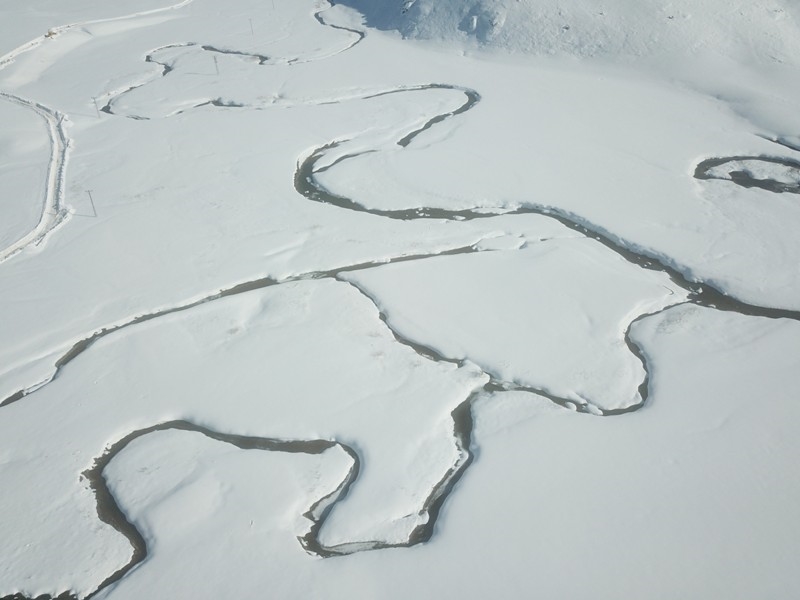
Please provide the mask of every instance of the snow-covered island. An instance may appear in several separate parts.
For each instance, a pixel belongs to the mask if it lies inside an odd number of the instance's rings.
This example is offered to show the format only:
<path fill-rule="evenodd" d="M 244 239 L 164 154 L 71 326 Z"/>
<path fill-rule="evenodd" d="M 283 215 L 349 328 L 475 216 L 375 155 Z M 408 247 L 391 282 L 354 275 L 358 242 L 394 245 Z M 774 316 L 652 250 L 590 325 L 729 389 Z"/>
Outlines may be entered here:
<path fill-rule="evenodd" d="M 340 0 L 60 0 L 0 1 L 0 599 L 256 598 L 395 599 L 421 598 L 736 599 L 800 597 L 800 474 L 800 401 L 800 5 L 794 0 Z"/>

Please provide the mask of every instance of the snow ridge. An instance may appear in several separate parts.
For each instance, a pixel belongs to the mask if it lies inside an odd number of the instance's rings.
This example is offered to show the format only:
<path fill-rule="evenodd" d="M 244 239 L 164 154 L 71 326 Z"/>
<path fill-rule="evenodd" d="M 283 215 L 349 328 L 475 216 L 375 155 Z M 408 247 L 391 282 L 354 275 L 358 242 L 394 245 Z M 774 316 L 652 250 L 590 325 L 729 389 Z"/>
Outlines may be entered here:
<path fill-rule="evenodd" d="M 767 61 L 794 61 L 800 49 L 799 9 L 797 4 L 788 0 L 772 0 L 757 3 L 738 1 L 709 0 L 700 4 L 689 0 L 607 0 L 603 2 L 580 0 L 569 2 L 561 0 L 359 0 L 340 0 L 364 14 L 367 25 L 381 29 L 399 31 L 404 37 L 476 44 L 512 51 L 547 55 L 561 54 L 584 57 L 637 57 L 671 54 L 686 56 L 707 52 L 745 60 L 748 53 Z"/>

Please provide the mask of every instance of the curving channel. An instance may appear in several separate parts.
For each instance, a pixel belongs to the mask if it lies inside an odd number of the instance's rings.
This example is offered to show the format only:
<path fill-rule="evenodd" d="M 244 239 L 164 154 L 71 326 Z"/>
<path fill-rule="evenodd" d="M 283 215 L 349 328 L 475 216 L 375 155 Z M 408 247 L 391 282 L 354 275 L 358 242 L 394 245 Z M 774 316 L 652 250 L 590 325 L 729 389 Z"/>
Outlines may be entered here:
<path fill-rule="evenodd" d="M 317 181 L 317 174 L 324 172 L 347 160 L 352 160 L 372 151 L 370 150 L 346 155 L 325 166 L 317 167 L 328 153 L 350 140 L 341 140 L 321 146 L 299 161 L 294 176 L 294 186 L 297 192 L 307 200 L 332 205 L 340 208 L 397 220 L 434 219 L 460 221 L 510 215 L 533 214 L 547 217 L 555 220 L 567 227 L 597 241 L 629 262 L 642 268 L 666 274 L 672 281 L 690 294 L 690 302 L 701 306 L 753 316 L 800 320 L 800 311 L 762 306 L 748 303 L 728 295 L 706 282 L 692 281 L 677 268 L 668 264 L 659 256 L 636 250 L 635 245 L 606 232 L 600 227 L 576 215 L 551 206 L 536 204 L 529 204 L 507 209 L 473 209 L 451 210 L 433 207 L 421 207 L 410 209 L 378 209 L 366 207 L 352 199 L 332 193 Z M 475 91 L 441 84 L 432 84 L 413 89 L 458 89 L 464 92 L 467 100 L 458 110 L 435 117 L 418 130 L 398 140 L 396 144 L 405 148 L 418 135 L 429 128 L 432 121 L 438 122 L 470 110 L 481 98 Z M 780 163 L 800 167 L 800 163 L 787 160 Z M 734 159 L 714 159 L 724 162 Z"/>
<path fill-rule="evenodd" d="M 335 547 L 329 548 L 319 544 L 318 533 L 334 503 L 346 495 L 359 470 L 360 462 L 355 450 L 344 444 L 328 440 L 283 440 L 271 438 L 244 436 L 219 432 L 185 420 L 176 420 L 158 424 L 132 432 L 107 447 L 103 455 L 96 459 L 92 467 L 83 472 L 96 497 L 98 518 L 126 536 L 133 549 L 132 559 L 127 564 L 105 579 L 87 598 L 91 597 L 121 579 L 147 557 L 147 546 L 144 538 L 119 507 L 104 478 L 103 471 L 112 460 L 133 441 L 157 431 L 175 430 L 195 432 L 214 440 L 229 444 L 241 449 L 310 454 L 320 454 L 334 447 L 338 447 L 350 456 L 353 462 L 349 472 L 341 484 L 330 494 L 313 505 L 304 515 L 312 523 L 309 532 L 300 539 L 303 545 L 311 551 L 316 549 L 321 556 L 340 554 Z"/>
<path fill-rule="evenodd" d="M 800 311 L 757 306 L 731 297 L 705 282 L 692 281 L 678 269 L 657 256 L 649 254 L 577 216 L 550 206 L 530 204 L 491 211 L 484 209 L 449 210 L 432 207 L 396 210 L 371 209 L 350 198 L 332 193 L 318 182 L 317 175 L 370 151 L 345 155 L 324 166 L 320 163 L 329 153 L 350 140 L 340 140 L 321 146 L 299 160 L 294 175 L 294 186 L 299 195 L 306 200 L 395 220 L 434 219 L 458 221 L 509 215 L 535 214 L 554 219 L 565 226 L 597 241 L 627 261 L 642 268 L 663 273 L 689 294 L 689 304 L 760 317 L 800 320 Z M 104 468 L 132 441 L 154 432 L 172 429 L 195 432 L 242 449 L 317 454 L 337 446 L 351 457 L 353 464 L 346 478 L 335 491 L 309 508 L 305 515 L 312 525 L 299 542 L 309 552 L 325 558 L 392 546 L 381 542 L 325 546 L 319 542 L 319 532 L 334 504 L 343 499 L 358 476 L 360 465 L 358 456 L 352 448 L 332 440 L 286 440 L 242 436 L 215 431 L 187 421 L 179 420 L 162 423 L 132 432 L 112 443 L 85 473 L 96 498 L 98 517 L 124 535 L 134 549 L 130 562 L 105 579 L 89 598 L 120 580 L 147 557 L 147 546 L 143 537 L 118 506 L 103 477 Z M 429 540 L 433 534 L 438 515 L 448 496 L 473 460 L 471 442 L 473 425 L 471 407 L 479 394 L 512 390 L 536 393 L 563 407 L 599 416 L 613 416 L 638 410 L 647 402 L 649 379 L 646 356 L 629 336 L 633 323 L 657 313 L 639 315 L 623 333 L 627 346 L 643 365 L 645 376 L 639 387 L 641 402 L 624 409 L 604 410 L 588 402 L 580 404 L 541 389 L 505 380 L 483 368 L 490 380 L 483 388 L 474 392 L 452 411 L 453 437 L 460 457 L 430 492 L 420 511 L 429 517 L 426 523 L 417 527 L 405 542 L 395 546 L 410 546 Z M 55 371 L 48 380 L 37 385 L 36 389 L 58 377 L 63 367 L 92 346 L 95 341 L 131 326 L 219 299 L 270 286 L 306 279 L 334 278 L 354 287 L 377 307 L 380 317 L 398 341 L 426 359 L 457 364 L 465 362 L 444 355 L 401 334 L 392 327 L 378 300 L 352 282 L 343 280 L 342 274 L 394 262 L 420 260 L 442 255 L 491 251 L 472 245 L 441 252 L 397 257 L 390 259 L 342 266 L 334 270 L 309 272 L 279 280 L 263 277 L 245 281 L 192 302 L 135 317 L 122 323 L 99 330 L 77 342 L 55 362 Z M 465 114 L 480 101 L 480 94 L 472 89 L 446 84 L 435 83 L 394 89 L 365 97 L 443 89 L 456 90 L 464 94 L 464 101 L 457 109 L 435 116 L 418 129 L 396 140 L 397 147 L 405 148 L 423 132 L 449 119 Z M 799 169 L 797 161 L 767 157 L 730 157 L 710 159 L 698 165 L 694 176 L 699 179 L 709 179 L 711 169 L 733 161 L 759 160 Z M 69 145 L 57 113 L 39 107 L 53 119 L 48 121 L 57 133 L 63 147 L 62 158 L 53 168 L 58 175 L 58 186 L 63 186 L 66 150 Z M 800 194 L 800 190 L 777 189 L 776 184 L 730 175 L 735 184 Z M 364 39 L 364 32 L 325 23 L 320 11 L 314 15 L 320 24 L 358 34 L 351 47 Z M 23 399 L 33 388 L 19 391 L 0 402 L 2 408 Z M 109 100 L 102 110 L 113 115 L 112 104 L 124 91 Z M 203 51 L 245 54 L 203 45 Z M 267 56 L 249 55 L 265 65 L 271 61 Z M 6 595 L 3 600 L 24 600 L 23 594 Z M 161 76 L 167 75 L 172 67 L 159 63 L 163 68 Z M 56 199 L 63 197 L 63 187 L 56 187 Z M 75 598 L 68 591 L 56 598 Z M 146 60 L 156 62 L 150 54 Z M 29 102 L 15 97 L 14 101 Z"/>
<path fill-rule="evenodd" d="M 68 218 L 69 213 L 64 202 L 64 185 L 66 174 L 68 152 L 72 142 L 65 132 L 65 123 L 68 119 L 65 115 L 38 102 L 5 92 L 0 92 L 0 97 L 35 111 L 47 122 L 51 141 L 51 159 L 48 169 L 46 192 L 41 217 L 35 228 L 25 236 L 5 249 L 0 250 L 0 263 L 21 251 L 26 247 L 40 244 Z M 0 57 L 0 71 L 16 61 L 18 56 L 36 49 L 46 41 L 72 29 L 92 24 L 106 23 L 136 18 L 179 9 L 189 4 L 195 0 L 181 0 L 180 2 L 160 8 L 113 17 L 68 24 L 51 28 L 46 33 L 27 42 Z"/>
<path fill-rule="evenodd" d="M 343 26 L 327 23 L 323 17 L 324 13 L 336 4 L 333 0 L 328 0 L 328 7 L 317 11 L 313 15 L 314 19 L 321 25 L 354 34 L 355 38 L 349 45 L 327 56 L 307 58 L 297 57 L 288 59 L 280 57 L 272 57 L 265 55 L 228 48 L 222 48 L 207 44 L 200 44 L 193 42 L 174 43 L 154 49 L 144 57 L 145 62 L 156 64 L 160 66 L 162 70 L 152 78 L 108 94 L 106 104 L 99 110 L 114 116 L 113 104 L 122 96 L 153 81 L 159 77 L 164 77 L 175 69 L 172 65 L 158 61 L 153 57 L 156 53 L 168 49 L 184 47 L 188 48 L 199 47 L 202 51 L 217 54 L 230 55 L 253 59 L 259 66 L 272 65 L 293 66 L 324 59 L 349 50 L 362 41 L 366 36 L 365 32 Z M 218 98 L 196 104 L 192 109 L 210 105 L 218 107 L 245 107 L 245 105 L 224 102 Z M 133 115 L 123 115 L 127 118 L 138 120 L 148 120 L 148 117 Z M 176 115 L 186 111 L 182 110 L 174 113 Z"/>

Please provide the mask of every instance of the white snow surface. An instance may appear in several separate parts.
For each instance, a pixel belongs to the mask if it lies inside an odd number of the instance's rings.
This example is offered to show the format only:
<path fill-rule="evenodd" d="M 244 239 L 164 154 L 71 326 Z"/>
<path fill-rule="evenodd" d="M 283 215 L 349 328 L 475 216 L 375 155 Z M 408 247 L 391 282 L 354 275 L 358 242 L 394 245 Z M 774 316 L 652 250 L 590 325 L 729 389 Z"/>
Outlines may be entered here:
<path fill-rule="evenodd" d="M 225 562 L 232 560 L 236 572 L 264 573 L 280 557 L 289 559 L 279 585 L 288 591 L 298 584 L 296 572 L 308 557 L 298 551 L 297 537 L 305 534 L 311 523 L 302 515 L 326 495 L 334 492 L 352 466 L 349 455 L 335 448 L 318 455 L 311 455 L 239 449 L 196 433 L 177 431 L 160 431 L 136 440 L 118 455 L 104 473 L 110 488 L 119 499 L 128 518 L 134 521 L 147 540 L 150 556 L 147 564 L 134 572 L 114 590 L 113 598 L 136 597 L 172 590 L 182 596 L 209 597 L 209 574 L 217 570 L 208 560 Z M 250 578 L 235 589 L 237 594 L 256 598 L 264 593 L 265 583 L 261 578 Z"/>
<path fill-rule="evenodd" d="M 589 238 L 543 241 L 521 249 L 432 258 L 419 265 L 401 263 L 346 275 L 376 301 L 394 330 L 433 349 L 450 359 L 472 361 L 501 381 L 539 389 L 570 402 L 601 410 L 631 408 L 643 402 L 638 389 L 645 376 L 643 365 L 626 345 L 625 334 L 634 320 L 686 299 L 686 293 L 672 285 L 666 276 L 635 267 Z"/>
<path fill-rule="evenodd" d="M 127 433 L 181 419 L 219 432 L 284 440 L 337 440 L 353 445 L 362 459 L 358 482 L 345 501 L 337 504 L 326 524 L 321 541 L 328 546 L 374 542 L 396 544 L 405 541 L 415 526 L 425 522 L 424 503 L 431 490 L 459 460 L 450 412 L 487 379 L 477 369 L 426 360 L 397 342 L 381 322 L 373 305 L 346 282 L 321 281 L 286 284 L 208 303 L 192 311 L 150 321 L 102 339 L 64 368 L 62 375 L 26 401 L 9 405 L 0 424 L 3 439 L 10 439 L 18 427 L 38 432 L 15 444 L 13 468 L 4 472 L 4 512 L 19 514 L 14 522 L 5 522 L 0 549 L 8 558 L 2 567 L 39 589 L 76 571 L 90 574 L 76 591 L 92 592 L 108 574 L 124 566 L 128 542 L 108 526 L 97 530 L 93 493 L 76 476 Z M 41 524 L 41 513 L 51 520 L 70 524 L 65 537 Z M 42 548 L 36 554 L 14 551 L 28 544 Z M 99 547 L 115 550 L 103 553 L 103 566 L 96 563 Z M 53 505 L 53 499 L 65 495 L 74 501 Z M 48 570 L 39 568 L 46 555 Z"/>
<path fill-rule="evenodd" d="M 342 0 L 175 0 L 0 0 L 0 596 L 154 597 L 408 598 L 412 597 L 693 598 L 800 597 L 794 564 L 800 538 L 796 388 L 800 371 L 800 178 L 800 10 L 796 1 L 522 0 Z"/>
<path fill-rule="evenodd" d="M 712 0 L 699 3 L 688 0 L 605 0 L 601 2 L 580 0 L 341 0 L 342 4 L 356 7 L 365 14 L 368 24 L 385 29 L 396 29 L 406 37 L 464 42 L 472 41 L 507 51 L 546 54 L 560 53 L 582 57 L 607 57 L 613 59 L 668 55 L 687 57 L 706 52 L 734 57 L 796 62 L 800 48 L 800 7 L 791 0 L 770 0 L 759 2 Z"/>
<path fill-rule="evenodd" d="M 755 159 L 734 160 L 722 165 L 713 168 L 709 170 L 709 174 L 721 179 L 731 179 L 730 172 L 742 172 L 757 180 L 764 181 L 772 181 L 789 185 L 800 186 L 800 169 L 796 166 L 792 166 L 777 164 L 773 164 Z"/>
<path fill-rule="evenodd" d="M 0 248 L 9 247 L 35 227 L 43 209 L 43 201 L 46 193 L 47 171 L 50 147 L 46 122 L 35 113 L 5 97 L 0 95 L 0 147 L 2 154 L 2 166 L 0 166 L 0 189 L 4 190 L 0 211 Z"/>

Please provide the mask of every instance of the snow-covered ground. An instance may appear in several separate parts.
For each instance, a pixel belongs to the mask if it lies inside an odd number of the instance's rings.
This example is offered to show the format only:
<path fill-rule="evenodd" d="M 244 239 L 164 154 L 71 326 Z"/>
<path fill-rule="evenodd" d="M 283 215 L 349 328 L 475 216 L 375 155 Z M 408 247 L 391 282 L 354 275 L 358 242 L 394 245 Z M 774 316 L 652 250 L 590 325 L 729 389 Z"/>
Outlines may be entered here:
<path fill-rule="evenodd" d="M 800 595 L 793 564 L 800 538 L 796 388 L 800 375 L 800 13 L 792 0 L 749 3 L 520 0 L 349 0 L 333 5 L 317 0 L 185 0 L 172 6 L 152 0 L 36 0 L 21 6 L 0 2 L 0 597 L 67 594 L 83 598 L 203 597 L 362 598 L 547 596 L 569 598 L 788 598 Z"/>

